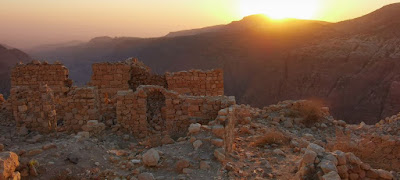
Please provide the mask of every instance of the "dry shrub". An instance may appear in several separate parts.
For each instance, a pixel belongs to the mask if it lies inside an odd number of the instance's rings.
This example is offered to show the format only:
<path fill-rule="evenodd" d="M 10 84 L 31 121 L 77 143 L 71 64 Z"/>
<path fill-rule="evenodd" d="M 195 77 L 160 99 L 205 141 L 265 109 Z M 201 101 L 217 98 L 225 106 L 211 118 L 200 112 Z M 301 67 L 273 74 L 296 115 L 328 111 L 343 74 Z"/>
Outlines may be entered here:
<path fill-rule="evenodd" d="M 252 142 L 252 146 L 263 146 L 267 144 L 276 144 L 281 145 L 289 142 L 290 140 L 287 136 L 280 131 L 278 130 L 273 129 L 266 132 L 265 134 L 261 136 L 255 137 L 254 142 Z"/>
<path fill-rule="evenodd" d="M 304 101 L 301 105 L 296 107 L 295 109 L 300 117 L 303 118 L 302 123 L 307 126 L 311 126 L 320 121 L 323 116 L 324 116 L 324 112 L 320 109 L 324 106 L 322 102 L 317 100 L 311 100 L 307 101 Z"/>

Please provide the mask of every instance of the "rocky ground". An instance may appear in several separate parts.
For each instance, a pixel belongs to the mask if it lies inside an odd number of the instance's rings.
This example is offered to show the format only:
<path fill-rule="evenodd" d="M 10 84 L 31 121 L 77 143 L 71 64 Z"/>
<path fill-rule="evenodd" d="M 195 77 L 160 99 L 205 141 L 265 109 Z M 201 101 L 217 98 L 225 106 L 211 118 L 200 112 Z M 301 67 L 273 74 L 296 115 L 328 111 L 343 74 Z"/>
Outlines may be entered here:
<path fill-rule="evenodd" d="M 46 135 L 28 131 L 24 128 L 16 129 L 14 124 L 2 118 L 0 129 L 0 179 L 7 177 L 27 179 L 137 179 L 141 180 L 154 179 L 327 179 L 398 179 L 400 170 L 400 139 L 399 124 L 400 114 L 385 119 L 373 126 L 364 124 L 350 125 L 329 115 L 329 109 L 304 101 L 286 101 L 259 110 L 248 106 L 238 106 L 237 121 L 234 131 L 234 137 L 232 145 L 232 151 L 225 154 L 219 152 L 224 143 L 222 139 L 215 138 L 212 133 L 217 134 L 215 123 L 221 116 L 207 125 L 193 124 L 189 127 L 187 136 L 174 139 L 167 136 L 161 137 L 150 137 L 146 139 L 137 139 L 127 133 L 119 131 L 118 127 L 107 127 L 98 131 L 80 132 L 76 134 L 61 132 Z M 13 159 L 14 153 L 18 156 L 18 160 Z M 371 142 L 374 147 L 369 149 Z M 90 122 L 95 124 L 97 128 L 97 122 Z"/>

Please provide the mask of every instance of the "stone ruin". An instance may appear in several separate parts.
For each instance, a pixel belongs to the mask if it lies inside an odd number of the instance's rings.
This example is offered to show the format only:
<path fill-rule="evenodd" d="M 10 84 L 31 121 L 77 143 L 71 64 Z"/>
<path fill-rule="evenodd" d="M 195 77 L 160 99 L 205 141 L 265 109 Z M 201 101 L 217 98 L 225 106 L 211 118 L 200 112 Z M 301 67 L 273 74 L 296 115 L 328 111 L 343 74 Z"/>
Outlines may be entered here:
<path fill-rule="evenodd" d="M 44 133 L 55 131 L 80 132 L 88 129 L 89 121 L 97 120 L 99 124 L 110 126 L 117 125 L 139 138 L 143 138 L 150 135 L 168 135 L 172 137 L 177 137 L 186 133 L 183 129 L 187 129 L 191 123 L 205 123 L 216 118 L 220 110 L 235 104 L 235 98 L 224 96 L 223 73 L 220 69 L 207 71 L 195 70 L 185 71 L 160 75 L 152 74 L 150 69 L 137 59 L 132 58 L 122 62 L 108 63 L 97 63 L 92 66 L 93 73 L 90 81 L 86 87 L 73 87 L 72 80 L 68 78 L 69 72 L 67 68 L 60 63 L 50 64 L 46 62 L 34 61 L 28 64 L 18 64 L 12 69 L 11 78 L 11 94 L 7 101 L 0 97 L 0 105 L 11 111 L 17 127 Z"/>
<path fill-rule="evenodd" d="M 249 151 L 266 153 L 269 148 L 277 148 L 271 152 L 280 156 L 286 156 L 278 144 L 254 146 L 254 142 L 267 136 L 279 132 L 288 139 L 287 147 L 281 146 L 289 154 L 300 154 L 292 179 L 396 179 L 395 171 L 400 170 L 399 132 L 400 114 L 382 120 L 375 128 L 364 125 L 347 125 L 343 120 L 335 120 L 329 114 L 329 107 L 320 107 L 315 111 L 322 120 L 309 125 L 298 113 L 309 107 L 307 101 L 286 101 L 260 109 L 236 104 L 234 97 L 224 96 L 223 70 L 212 70 L 206 71 L 194 70 L 170 73 L 162 75 L 152 74 L 150 69 L 137 59 L 129 59 L 122 62 L 93 64 L 93 72 L 91 80 L 86 87 L 76 87 L 68 77 L 68 69 L 59 63 L 51 64 L 44 62 L 34 61 L 28 64 L 18 64 L 11 73 L 12 87 L 10 97 L 6 100 L 0 95 L 0 115 L 8 117 L 0 117 L 0 123 L 6 119 L 16 125 L 17 131 L 28 130 L 42 133 L 61 132 L 77 133 L 76 137 L 79 141 L 90 136 L 104 135 L 103 129 L 108 128 L 120 135 L 128 133 L 139 139 L 142 145 L 156 147 L 160 144 L 168 144 L 187 140 L 195 151 L 202 150 L 211 151 L 224 168 L 229 170 L 233 177 L 247 177 L 240 167 L 244 164 L 259 161 L 258 156 L 250 156 Z M 159 158 L 154 162 L 147 162 L 147 154 L 159 153 L 150 148 L 142 157 L 144 165 L 152 167 L 157 165 Z M 0 159 L 9 159 L 14 154 L 2 153 Z M 8 177 L 17 177 L 15 168 L 11 168 Z M 202 161 L 199 166 L 206 169 L 207 163 Z M 260 163 L 257 169 L 269 167 Z M 185 172 L 185 167 L 179 169 L 180 173 Z M 263 177 L 272 177 L 268 174 L 263 173 Z M 320 135 L 318 129 L 324 129 Z M 272 136 L 274 140 L 280 136 Z M 326 133 L 332 133 L 328 138 Z M 310 130 L 316 134 L 309 134 Z"/>

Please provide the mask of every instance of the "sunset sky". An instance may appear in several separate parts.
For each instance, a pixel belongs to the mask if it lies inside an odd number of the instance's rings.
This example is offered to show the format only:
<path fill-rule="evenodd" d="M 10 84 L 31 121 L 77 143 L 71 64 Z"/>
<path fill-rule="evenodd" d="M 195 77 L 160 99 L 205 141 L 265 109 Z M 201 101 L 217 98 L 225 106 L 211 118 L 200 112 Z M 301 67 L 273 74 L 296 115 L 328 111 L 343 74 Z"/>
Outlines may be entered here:
<path fill-rule="evenodd" d="M 225 24 L 251 14 L 263 13 L 276 18 L 284 18 L 289 17 L 307 19 L 313 19 L 334 22 L 357 17 L 368 13 L 388 4 L 399 2 L 399 0 L 279 0 L 159 0 L 0 0 L 0 42 L 19 48 L 28 48 L 42 44 L 56 43 L 77 40 L 86 41 L 93 37 L 100 36 L 120 36 L 153 37 L 166 35 L 168 32 L 180 30 L 198 28 L 212 25 Z"/>

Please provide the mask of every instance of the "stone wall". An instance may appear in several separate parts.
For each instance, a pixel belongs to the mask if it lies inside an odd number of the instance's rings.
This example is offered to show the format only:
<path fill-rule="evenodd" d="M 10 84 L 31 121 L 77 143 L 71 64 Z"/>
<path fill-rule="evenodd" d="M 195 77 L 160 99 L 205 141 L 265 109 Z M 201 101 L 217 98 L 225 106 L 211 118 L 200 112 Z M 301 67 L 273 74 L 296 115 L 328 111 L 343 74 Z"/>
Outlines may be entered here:
<path fill-rule="evenodd" d="M 187 133 L 181 130 L 186 129 L 191 123 L 209 121 L 215 119 L 219 110 L 234 104 L 235 102 L 234 98 L 225 96 L 213 97 L 204 97 L 184 96 L 172 91 L 167 90 L 161 86 L 143 85 L 144 86 L 139 86 L 135 92 L 131 90 L 127 91 L 119 91 L 117 99 L 117 122 L 138 137 L 143 137 L 148 135 L 160 133 L 174 136 L 180 133 Z"/>
<path fill-rule="evenodd" d="M 223 149 L 225 153 L 228 153 L 232 151 L 233 144 L 235 137 L 235 133 L 236 133 L 235 129 L 239 123 L 243 124 L 244 123 L 249 124 L 251 120 L 255 114 L 254 109 L 249 106 L 241 105 L 232 105 L 232 106 L 219 110 L 218 115 L 213 122 L 210 123 L 211 127 L 211 129 L 214 129 L 214 134 L 220 138 L 223 139 L 224 144 Z M 222 130 L 217 130 L 217 129 L 221 129 Z"/>
<path fill-rule="evenodd" d="M 69 72 L 67 68 L 60 63 L 50 64 L 45 62 L 33 61 L 30 63 L 25 65 L 21 64 L 14 67 L 11 72 L 11 87 L 22 86 L 28 87 L 34 91 L 38 91 L 40 86 L 47 84 L 53 91 L 55 96 L 59 96 L 69 91 L 69 88 L 72 84 L 72 80 L 68 79 Z"/>
<path fill-rule="evenodd" d="M 33 90 L 25 86 L 21 87 L 12 87 L 11 92 L 12 110 L 17 127 L 21 127 L 24 126 L 29 129 L 41 132 L 48 132 L 56 130 L 57 125 L 56 114 L 56 105 L 54 99 L 54 92 L 46 85 L 40 86 L 38 90 Z"/>
<path fill-rule="evenodd" d="M 115 105 L 116 101 L 112 99 L 117 93 L 118 91 L 123 90 L 128 90 L 129 88 L 130 72 L 131 69 L 129 64 L 124 62 L 108 63 L 96 63 L 92 65 L 92 69 L 93 75 L 92 73 L 91 81 L 87 84 L 98 88 L 99 99 L 100 101 L 99 108 L 99 112 L 102 116 L 100 120 L 104 121 L 115 118 Z"/>
<path fill-rule="evenodd" d="M 14 121 L 12 113 L 12 109 L 10 101 L 6 101 L 3 97 L 1 93 L 0 95 L 0 125 L 7 126 L 11 126 L 15 124 Z"/>
<path fill-rule="evenodd" d="M 217 96 L 224 95 L 223 72 L 220 68 L 216 70 L 205 71 L 195 70 L 185 71 L 170 73 L 168 72 L 165 74 L 168 86 L 168 89 L 175 91 L 181 94 L 197 96 Z"/>
<path fill-rule="evenodd" d="M 125 91 L 131 89 L 135 91 L 138 86 L 143 85 L 158 85 L 166 87 L 166 81 L 164 75 L 156 75 L 151 73 L 150 69 L 141 62 L 134 58 L 130 58 L 125 61 L 121 62 L 111 63 L 108 62 L 104 63 L 99 63 L 93 64 L 92 69 L 93 72 L 90 83 L 87 84 L 98 88 L 100 103 L 99 111 L 102 116 L 103 121 L 115 119 L 116 118 L 115 111 L 116 113 L 115 105 L 116 101 L 115 96 L 118 91 Z"/>
<path fill-rule="evenodd" d="M 325 151 L 325 149 L 316 144 L 310 143 L 304 151 L 305 152 L 301 160 L 299 165 L 299 169 L 294 179 L 320 179 L 324 180 L 339 179 L 384 179 L 391 180 L 395 178 L 392 173 L 388 171 L 381 169 L 376 169 L 370 166 L 374 165 L 363 162 L 354 154 L 350 152 L 346 153 L 338 150 L 331 152 Z"/>
<path fill-rule="evenodd" d="M 58 130 L 79 131 L 91 120 L 95 120 L 112 125 L 118 122 L 122 126 L 139 136 L 162 133 L 169 134 L 185 133 L 180 129 L 187 129 L 190 123 L 207 123 L 217 117 L 219 110 L 229 106 L 235 104 L 234 98 L 223 96 L 223 75 L 222 70 L 214 70 L 208 71 L 192 70 L 187 72 L 167 73 L 167 75 L 160 75 L 152 74 L 150 69 L 137 59 L 132 58 L 122 62 L 93 64 L 92 68 L 93 72 L 91 80 L 88 84 L 90 87 L 77 88 L 72 86 L 72 82 L 68 77 L 68 69 L 59 63 L 51 64 L 44 62 L 34 61 L 25 65 L 20 64 L 13 68 L 11 75 L 13 93 L 11 94 L 9 103 L 18 126 L 25 126 L 29 129 L 40 130 L 47 125 L 53 130 L 59 124 Z M 0 100 L 1 105 L 4 100 Z"/>
<path fill-rule="evenodd" d="M 82 130 L 82 126 L 86 124 L 90 120 L 98 120 L 100 116 L 98 109 L 99 104 L 97 93 L 97 89 L 93 87 L 82 87 L 80 88 L 76 87 L 72 87 L 66 98 L 62 100 L 60 105 L 62 108 L 56 112 L 59 117 L 59 126 L 64 130 L 77 132 Z"/>
<path fill-rule="evenodd" d="M 336 142 L 333 149 L 337 149 L 346 152 L 352 152 L 364 161 L 371 164 L 372 167 L 376 168 L 380 168 L 389 170 L 400 171 L 400 137 L 396 136 L 389 135 L 369 134 L 365 134 L 360 138 L 353 140 L 349 134 L 346 134 L 340 131 L 337 131 L 336 136 Z"/>
<path fill-rule="evenodd" d="M 140 85 L 156 85 L 161 86 L 167 88 L 167 83 L 165 77 L 165 75 L 160 75 L 152 74 L 150 68 L 148 67 L 144 64 L 136 59 L 130 59 L 132 64 L 131 68 L 131 79 L 129 82 L 131 88 L 134 92 Z"/>

